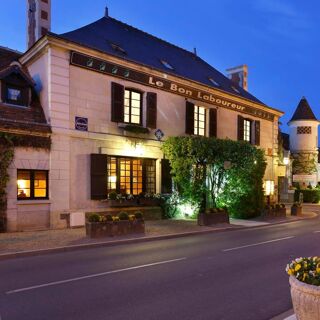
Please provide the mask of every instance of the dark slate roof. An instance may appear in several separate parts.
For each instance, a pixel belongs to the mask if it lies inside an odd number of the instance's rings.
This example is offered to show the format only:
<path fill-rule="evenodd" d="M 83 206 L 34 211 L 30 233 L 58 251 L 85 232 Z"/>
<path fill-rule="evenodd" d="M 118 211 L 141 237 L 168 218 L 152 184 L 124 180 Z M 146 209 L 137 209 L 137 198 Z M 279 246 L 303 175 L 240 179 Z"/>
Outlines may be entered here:
<path fill-rule="evenodd" d="M 300 101 L 290 121 L 301 120 L 317 120 L 306 98 L 304 96 Z"/>
<path fill-rule="evenodd" d="M 169 74 L 171 74 L 199 82 L 207 86 L 220 89 L 227 92 L 250 100 L 261 104 L 262 102 L 242 88 L 232 83 L 231 80 L 218 71 L 192 52 L 185 50 L 149 34 L 110 17 L 104 17 L 88 25 L 70 32 L 56 36 L 105 53 L 117 56 L 124 59 L 148 66 Z M 163 65 L 161 59 L 167 62 L 175 69 L 171 70 Z M 211 78 L 220 85 L 216 87 L 208 78 Z M 236 87 L 237 91 L 231 87 Z"/>
<path fill-rule="evenodd" d="M 18 58 L 23 54 L 17 51 L 4 47 L 0 46 L 0 69 L 4 68 L 2 67 L 6 67 L 12 62 L 18 60 Z"/>

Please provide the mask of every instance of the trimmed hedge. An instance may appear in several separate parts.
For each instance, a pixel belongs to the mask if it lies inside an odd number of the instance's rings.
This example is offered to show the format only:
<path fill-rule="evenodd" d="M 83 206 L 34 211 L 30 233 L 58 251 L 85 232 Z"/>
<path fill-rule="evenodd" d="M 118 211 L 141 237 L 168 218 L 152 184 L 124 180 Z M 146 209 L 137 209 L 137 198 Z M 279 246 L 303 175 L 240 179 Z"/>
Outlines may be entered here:
<path fill-rule="evenodd" d="M 295 190 L 294 199 L 297 203 L 299 200 L 299 194 L 302 193 L 303 195 L 303 202 L 308 203 L 318 203 L 320 200 L 320 190 L 318 189 L 302 189 L 298 190 Z"/>

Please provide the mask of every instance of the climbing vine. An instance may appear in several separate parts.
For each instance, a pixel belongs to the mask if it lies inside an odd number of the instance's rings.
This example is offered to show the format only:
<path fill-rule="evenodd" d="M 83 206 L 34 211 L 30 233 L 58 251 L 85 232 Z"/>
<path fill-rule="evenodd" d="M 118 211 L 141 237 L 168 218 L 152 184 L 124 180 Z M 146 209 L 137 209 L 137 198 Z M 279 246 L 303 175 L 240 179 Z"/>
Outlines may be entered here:
<path fill-rule="evenodd" d="M 0 132 L 0 232 L 6 231 L 6 218 L 7 200 L 6 187 L 9 180 L 9 176 L 8 169 L 13 159 L 14 155 L 14 147 L 32 147 L 37 149 L 41 149 L 50 150 L 51 146 L 51 138 L 49 137 L 31 136 Z"/>
<path fill-rule="evenodd" d="M 317 172 L 317 155 L 310 153 L 304 153 L 300 152 L 302 153 L 294 153 L 293 155 L 293 159 L 294 159 L 292 164 L 293 168 L 293 174 L 299 175 L 300 174 L 305 174 L 309 175 L 313 174 Z"/>

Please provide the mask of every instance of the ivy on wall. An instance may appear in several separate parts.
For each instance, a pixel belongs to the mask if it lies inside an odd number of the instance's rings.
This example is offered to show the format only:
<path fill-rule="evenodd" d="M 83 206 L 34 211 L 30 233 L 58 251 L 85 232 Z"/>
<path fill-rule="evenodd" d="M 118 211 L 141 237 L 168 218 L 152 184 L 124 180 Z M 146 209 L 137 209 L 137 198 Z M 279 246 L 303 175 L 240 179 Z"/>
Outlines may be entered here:
<path fill-rule="evenodd" d="M 50 150 L 51 146 L 51 138 L 47 137 L 31 136 L 0 132 L 0 232 L 6 232 L 6 218 L 7 202 L 6 187 L 10 177 L 9 176 L 8 169 L 13 159 L 14 155 L 14 147 L 31 147 L 37 149 L 41 149 Z"/>
<path fill-rule="evenodd" d="M 249 218 L 260 214 L 263 203 L 263 178 L 266 167 L 266 163 L 263 150 L 244 142 L 194 136 L 189 137 L 171 137 L 166 140 L 163 145 L 163 151 L 167 159 L 169 159 L 176 188 L 182 198 L 197 206 L 203 211 L 206 207 L 215 207 L 220 208 L 227 207 L 230 214 L 234 217 Z"/>

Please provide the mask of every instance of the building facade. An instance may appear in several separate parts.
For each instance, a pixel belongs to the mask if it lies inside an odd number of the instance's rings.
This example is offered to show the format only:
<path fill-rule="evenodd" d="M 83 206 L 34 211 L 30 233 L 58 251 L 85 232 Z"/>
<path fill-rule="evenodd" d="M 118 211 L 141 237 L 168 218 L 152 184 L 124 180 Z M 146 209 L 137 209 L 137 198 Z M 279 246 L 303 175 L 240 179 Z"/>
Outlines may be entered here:
<path fill-rule="evenodd" d="M 113 192 L 138 195 L 142 192 L 160 193 L 169 191 L 168 166 L 161 150 L 161 143 L 170 136 L 195 135 L 245 141 L 265 150 L 267 165 L 265 180 L 270 186 L 277 186 L 278 154 L 278 122 L 282 112 L 265 105 L 239 85 L 223 75 L 192 52 L 187 51 L 112 18 L 107 13 L 103 18 L 83 28 L 61 35 L 49 33 L 38 40 L 19 58 L 19 62 L 28 72 L 33 80 L 42 106 L 46 121 L 51 128 L 51 149 L 49 153 L 39 154 L 35 150 L 30 151 L 32 156 L 45 162 L 47 193 L 46 199 L 37 199 L 19 194 L 28 194 L 26 188 L 35 178 L 24 181 L 17 176 L 24 165 L 25 154 L 16 152 L 7 189 L 8 197 L 7 221 L 9 231 L 43 227 L 58 228 L 66 227 L 65 214 L 92 211 L 106 210 L 108 193 Z M 28 226 L 23 223 L 24 215 L 17 215 L 18 210 L 33 212 L 32 220 Z M 39 224 L 45 210 L 47 214 L 46 224 Z M 29 166 L 40 166 L 30 159 Z"/>

